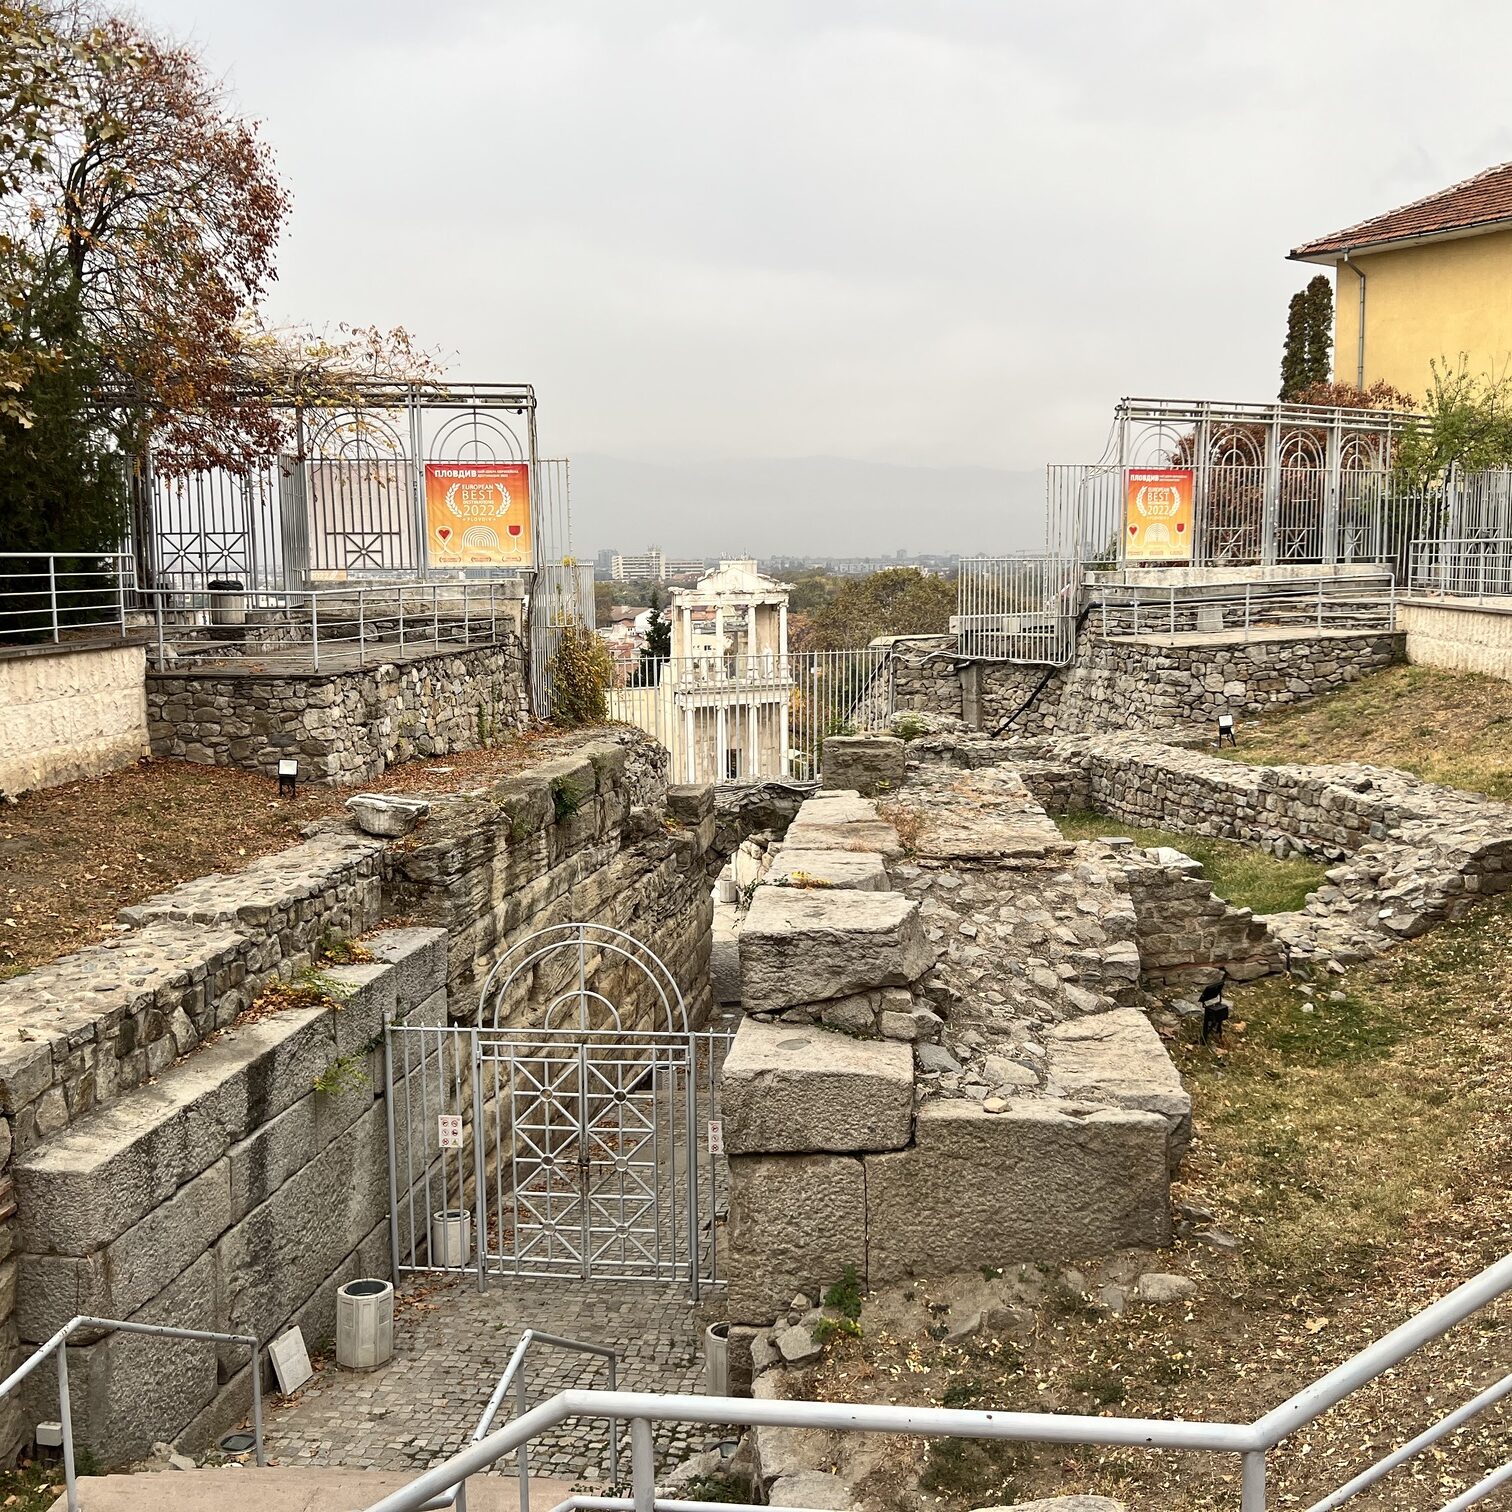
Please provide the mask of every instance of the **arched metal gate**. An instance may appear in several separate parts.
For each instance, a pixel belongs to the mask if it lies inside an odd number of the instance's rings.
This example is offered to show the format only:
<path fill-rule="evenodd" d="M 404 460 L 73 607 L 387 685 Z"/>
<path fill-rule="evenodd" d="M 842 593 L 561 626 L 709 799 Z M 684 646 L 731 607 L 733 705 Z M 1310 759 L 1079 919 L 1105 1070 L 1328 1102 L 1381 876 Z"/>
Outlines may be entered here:
<path fill-rule="evenodd" d="M 633 935 L 605 926 L 571 922 L 537 931 L 515 945 L 494 967 L 483 987 L 476 1026 L 408 1021 L 390 1024 L 385 1037 L 393 1256 L 396 1273 L 423 1270 L 475 1272 L 481 1289 L 489 1275 L 686 1282 L 694 1295 L 718 1278 L 718 1201 L 723 1188 L 716 1076 L 731 1034 L 690 1028 L 683 994 L 665 963 Z"/>

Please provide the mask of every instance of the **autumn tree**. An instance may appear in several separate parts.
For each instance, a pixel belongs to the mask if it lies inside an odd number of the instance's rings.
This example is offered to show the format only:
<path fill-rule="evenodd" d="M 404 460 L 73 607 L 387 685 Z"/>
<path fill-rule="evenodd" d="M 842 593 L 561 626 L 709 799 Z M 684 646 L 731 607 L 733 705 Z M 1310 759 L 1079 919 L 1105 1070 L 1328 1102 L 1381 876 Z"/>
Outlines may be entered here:
<path fill-rule="evenodd" d="M 836 650 L 864 647 L 877 636 L 905 634 L 940 634 L 948 631 L 950 617 L 956 607 L 956 587 L 953 581 L 905 567 L 888 569 L 845 582 L 830 602 L 816 612 L 804 628 L 799 649 L 807 651 Z"/>

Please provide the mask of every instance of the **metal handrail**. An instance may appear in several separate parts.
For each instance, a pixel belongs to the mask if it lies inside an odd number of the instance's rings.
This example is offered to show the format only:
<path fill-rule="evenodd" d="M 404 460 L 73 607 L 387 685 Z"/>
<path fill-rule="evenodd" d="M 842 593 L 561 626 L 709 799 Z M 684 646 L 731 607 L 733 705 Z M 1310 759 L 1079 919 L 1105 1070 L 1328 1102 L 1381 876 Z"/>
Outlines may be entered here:
<path fill-rule="evenodd" d="M 1512 537 L 1483 537 L 1421 538 L 1411 542 L 1409 556 L 1409 588 L 1414 593 L 1430 593 L 1445 597 L 1472 599 L 1478 602 L 1490 598 L 1504 599 L 1512 596 Z"/>
<path fill-rule="evenodd" d="M 368 1508 L 366 1512 L 421 1512 L 435 1495 L 567 1419 L 582 1416 L 630 1420 L 633 1495 L 629 1498 L 572 1498 L 561 1507 L 599 1508 L 603 1512 L 683 1512 L 688 1505 L 656 1498 L 651 1422 L 670 1421 L 757 1426 L 1221 1452 L 1241 1455 L 1241 1512 L 1266 1512 L 1267 1455 L 1288 1437 L 1512 1289 L 1512 1255 L 1506 1256 L 1253 1423 L 1216 1423 L 863 1404 L 602 1391 L 565 1391 L 512 1421 Z M 1462 1512 L 1512 1480 L 1511 1461 L 1444 1506 L 1440 1512 Z M 1494 1387 L 1453 1416 L 1457 1427 L 1498 1396 Z M 1386 1457 L 1375 1480 L 1405 1461 L 1397 1454 Z M 1438 1436 L 1421 1435 L 1404 1448 L 1425 1447 Z M 1351 1495 L 1365 1486 L 1352 1481 L 1340 1490 Z M 1343 1504 L 1336 1498 L 1318 1504 L 1318 1509 Z"/>
<path fill-rule="evenodd" d="M 516 1394 L 516 1421 L 527 1414 L 527 1378 L 525 1366 L 529 1348 L 536 1343 L 606 1359 L 610 1393 L 617 1390 L 618 1354 L 612 1348 L 555 1335 L 539 1330 L 525 1329 L 473 1430 L 469 1442 L 476 1444 L 487 1437 L 512 1385 Z M 429 1512 L 452 1505 L 460 1512 L 466 1512 L 466 1475 L 424 1505 Z M 530 1512 L 528 1448 L 523 1441 L 517 1448 L 517 1473 L 519 1484 L 519 1512 Z M 612 1485 L 619 1482 L 618 1422 L 612 1415 L 608 1421 Z"/>
<path fill-rule="evenodd" d="M 250 1375 L 255 1458 L 259 1467 L 267 1464 L 263 1435 L 260 1366 L 261 1345 L 255 1337 L 191 1329 L 162 1324 L 139 1323 L 81 1315 L 72 1319 L 24 1360 L 21 1365 L 0 1383 L 0 1399 L 6 1396 L 52 1354 L 57 1353 L 59 1401 L 67 1512 L 79 1512 L 68 1376 L 66 1343 L 73 1334 L 82 1330 L 104 1330 L 216 1343 L 244 1344 L 252 1350 Z"/>

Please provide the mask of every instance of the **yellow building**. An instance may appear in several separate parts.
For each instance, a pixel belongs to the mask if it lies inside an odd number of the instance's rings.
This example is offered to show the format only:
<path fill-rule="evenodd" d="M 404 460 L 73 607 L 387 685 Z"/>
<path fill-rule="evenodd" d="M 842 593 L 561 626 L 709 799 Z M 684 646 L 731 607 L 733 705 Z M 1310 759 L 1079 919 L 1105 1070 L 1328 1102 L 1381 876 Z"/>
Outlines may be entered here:
<path fill-rule="evenodd" d="M 1456 363 L 1463 353 L 1474 376 L 1512 371 L 1512 162 L 1408 204 L 1293 249 L 1290 259 L 1335 266 L 1335 379 L 1364 388 L 1381 380 L 1419 399 L 1428 391 L 1432 361 Z"/>

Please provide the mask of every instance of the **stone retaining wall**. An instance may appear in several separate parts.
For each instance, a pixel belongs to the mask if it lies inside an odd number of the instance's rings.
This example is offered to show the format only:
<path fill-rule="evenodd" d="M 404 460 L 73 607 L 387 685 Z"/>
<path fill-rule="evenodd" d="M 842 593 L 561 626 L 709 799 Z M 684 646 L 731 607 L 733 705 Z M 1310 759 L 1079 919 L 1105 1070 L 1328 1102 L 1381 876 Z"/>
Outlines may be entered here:
<path fill-rule="evenodd" d="M 1406 636 L 1406 655 L 1409 662 L 1453 671 L 1476 672 L 1512 681 L 1512 605 L 1505 599 L 1495 604 L 1405 599 L 1398 602 L 1398 622 Z"/>
<path fill-rule="evenodd" d="M 1191 634 L 1103 637 L 1094 618 L 1080 629 L 1072 663 L 1063 669 L 958 660 L 954 637 L 894 641 L 895 707 L 960 718 L 979 731 L 1030 736 L 1042 733 L 1214 725 L 1220 712 L 1243 716 L 1321 696 L 1403 658 L 1401 634 L 1260 630 L 1251 641 Z"/>
<path fill-rule="evenodd" d="M 151 749 L 156 755 L 260 770 L 273 777 L 280 757 L 297 757 L 302 779 L 348 785 L 375 778 L 391 764 L 475 748 L 523 729 L 525 714 L 522 643 L 507 630 L 499 644 L 398 661 L 362 671 L 301 674 L 230 673 L 222 670 L 149 674 L 146 691 Z"/>
<path fill-rule="evenodd" d="M 234 1277 L 243 1314 L 259 1325 L 295 1317 L 318 1340 L 340 1266 L 388 1264 L 376 1230 L 388 1198 L 372 1213 L 368 1138 L 376 1129 L 382 1163 L 381 1114 L 315 1119 L 331 1136 L 305 1179 L 289 1165 L 283 1203 L 329 1208 L 341 1221 L 315 1234 L 282 1213 L 265 1235 L 278 1262 L 270 1273 L 251 1254 L 232 1256 L 229 1237 L 251 1212 L 227 1216 L 219 1176 L 197 1163 L 204 1131 L 229 1147 L 253 1139 L 263 1118 L 285 1121 L 333 1056 L 314 1066 L 334 1033 L 344 1053 L 372 1036 L 370 1005 L 416 995 L 414 958 L 394 962 L 400 976 L 388 987 L 369 982 L 371 966 L 329 971 L 357 982 L 367 1006 L 305 1021 L 288 1011 L 250 1023 L 240 1017 L 269 982 L 308 967 L 327 933 L 358 935 L 400 911 L 425 924 L 425 1022 L 473 1017 L 481 973 L 513 943 L 543 925 L 577 919 L 623 927 L 651 945 L 675 973 L 696 1022 L 707 1012 L 711 847 L 717 825 L 710 788 L 667 788 L 665 751 L 639 732 L 625 732 L 472 794 L 433 799 L 431 817 L 409 836 L 384 841 L 332 820 L 308 840 L 230 875 L 201 878 L 122 912 L 123 934 L 0 985 L 0 1370 L 17 1360 L 16 1292 L 44 1284 L 27 1278 L 30 1257 L 64 1256 L 81 1284 L 130 1275 L 161 1277 L 173 1256 L 174 1278 L 117 1304 L 173 1307 L 186 1317 L 229 1306 L 226 1277 Z M 194 1138 L 125 1142 L 124 1197 L 150 1175 L 153 1203 L 121 1222 L 141 1229 L 131 1243 L 172 1245 L 115 1263 L 117 1233 L 49 1238 L 53 1196 L 19 1171 L 45 1172 L 157 1117 L 168 1085 L 198 1087 L 238 1046 L 257 1050 L 256 1062 L 171 1127 Z M 202 1391 L 211 1377 L 198 1359 L 180 1383 L 145 1344 L 101 1342 L 99 1359 L 141 1360 L 141 1400 L 181 1402 Z M 660 1013 L 638 974 L 609 972 L 595 984 L 621 996 L 628 1023 Z M 90 1402 L 105 1447 L 127 1433 L 129 1393 Z M 538 971 L 508 1008 L 515 1018 L 537 1014 L 558 983 Z M 115 1221 L 97 1189 L 81 1189 L 57 1221 Z M 26 1429 L 15 1400 L 0 1410 L 0 1455 L 14 1453 Z M 214 1394 L 230 1413 L 235 1365 L 220 1359 Z M 203 1236 L 202 1250 L 186 1252 L 186 1228 Z M 67 1317 L 95 1303 L 86 1287 Z M 292 1255 L 307 1242 L 312 1258 L 297 1265 Z M 283 1049 L 283 1028 L 299 1041 Z"/>
<path fill-rule="evenodd" d="M 17 1160 L 20 1244 L 16 1313 L 22 1345 L 34 1347 L 79 1313 L 271 1338 L 295 1324 L 314 1348 L 334 1338 L 335 1287 L 351 1278 L 389 1276 L 388 1191 L 381 1041 L 385 1018 L 444 1011 L 444 944 L 440 931 L 407 928 L 371 938 L 374 964 L 329 967 L 325 975 L 341 996 L 243 1024 L 159 1073 L 149 1095 L 119 1100 Z M 110 1463 L 144 1456 L 159 1438 L 203 1449 L 244 1416 L 251 1400 L 247 1350 L 117 1333 L 80 1339 L 67 1350 L 76 1439 Z M 56 1374 L 45 1366 L 29 1379 L 27 1401 L 32 1421 L 56 1410 Z M 343 1085 L 317 1088 L 340 1065 Z"/>
<path fill-rule="evenodd" d="M 138 644 L 76 649 L 65 645 L 9 650 L 0 658 L 0 799 L 116 770 L 141 758 L 148 750 L 147 708 L 144 691 L 145 648 Z"/>

